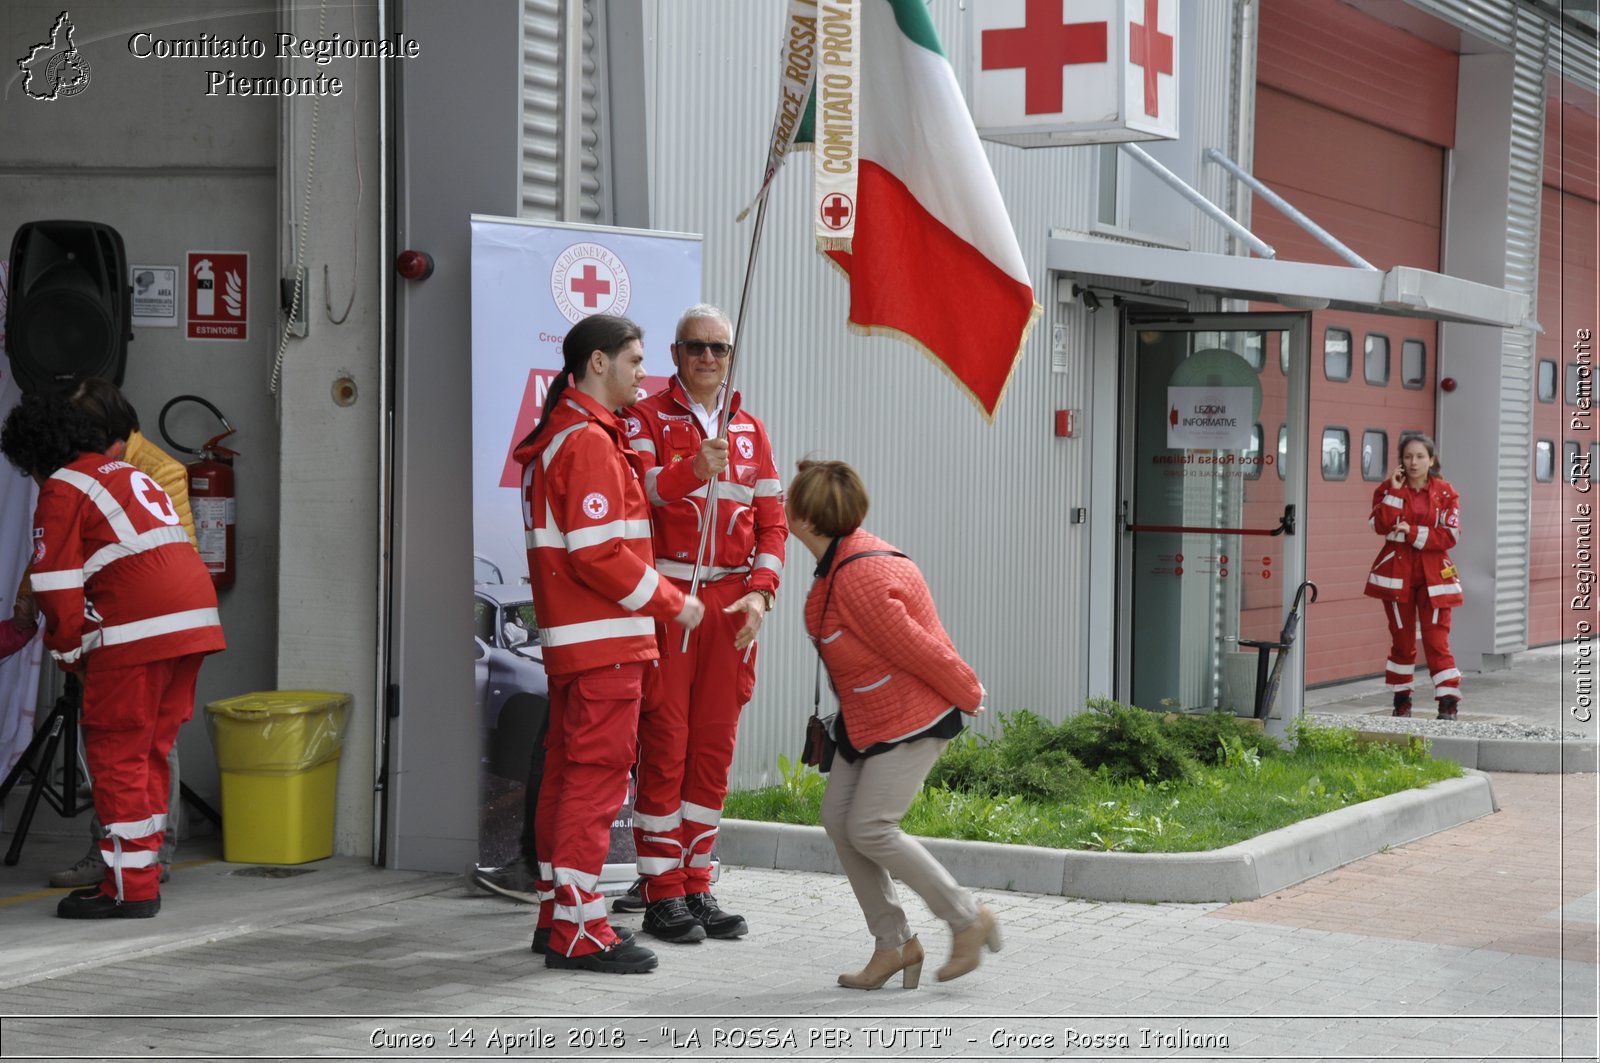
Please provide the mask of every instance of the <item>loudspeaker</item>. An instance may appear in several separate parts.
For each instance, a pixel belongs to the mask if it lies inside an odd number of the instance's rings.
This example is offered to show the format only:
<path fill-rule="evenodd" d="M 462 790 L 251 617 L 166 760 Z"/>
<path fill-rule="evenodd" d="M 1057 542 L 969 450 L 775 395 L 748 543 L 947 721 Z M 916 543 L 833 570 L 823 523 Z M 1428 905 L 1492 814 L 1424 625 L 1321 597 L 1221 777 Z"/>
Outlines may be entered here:
<path fill-rule="evenodd" d="M 125 368 L 127 343 L 131 338 L 131 299 L 124 242 L 116 229 L 101 223 L 78 221 L 27 222 L 17 230 L 11 246 L 6 336 L 13 374 L 24 392 L 64 390 L 75 377 L 98 376 L 121 385 Z"/>

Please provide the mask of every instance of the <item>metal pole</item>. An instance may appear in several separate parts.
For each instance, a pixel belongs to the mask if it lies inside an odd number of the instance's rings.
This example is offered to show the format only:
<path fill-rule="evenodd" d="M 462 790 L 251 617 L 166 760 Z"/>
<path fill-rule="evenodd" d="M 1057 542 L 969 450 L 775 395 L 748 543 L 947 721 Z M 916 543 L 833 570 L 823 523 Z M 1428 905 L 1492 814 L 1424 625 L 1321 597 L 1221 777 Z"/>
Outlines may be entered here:
<path fill-rule="evenodd" d="M 750 292 L 767 210 L 769 188 L 763 188 L 758 202 L 747 265 L 736 315 L 727 375 L 723 383 L 724 392 L 723 413 L 720 420 L 718 438 L 726 440 L 728 436 L 729 408 L 734 390 L 734 375 L 738 363 Z M 698 594 L 702 564 L 707 552 L 713 527 L 720 475 L 709 480 L 706 515 L 691 580 L 690 595 Z M 681 652 L 687 652 L 689 632 L 685 629 Z"/>
<path fill-rule="evenodd" d="M 1320 242 L 1353 266 L 1366 270 L 1377 271 L 1375 267 L 1352 250 L 1252 174 L 1242 168 L 1224 153 L 1215 148 L 1209 148 L 1205 153 L 1206 158 L 1215 163 L 1244 183 Z"/>
<path fill-rule="evenodd" d="M 1178 192 L 1204 214 L 1249 246 L 1264 258 L 1271 259 L 1276 257 L 1275 250 L 1181 178 L 1137 145 L 1125 143 L 1120 145 L 1121 149 L 1151 172 Z"/>

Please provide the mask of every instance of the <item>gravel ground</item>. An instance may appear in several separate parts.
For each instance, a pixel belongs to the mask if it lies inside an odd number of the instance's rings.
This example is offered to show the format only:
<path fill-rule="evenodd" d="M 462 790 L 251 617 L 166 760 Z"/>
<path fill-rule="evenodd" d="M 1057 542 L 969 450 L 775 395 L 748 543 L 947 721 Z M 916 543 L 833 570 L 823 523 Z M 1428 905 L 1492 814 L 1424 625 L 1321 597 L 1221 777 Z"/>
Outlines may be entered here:
<path fill-rule="evenodd" d="M 1409 718 L 1386 716 L 1352 716 L 1344 714 L 1306 712 L 1307 719 L 1316 726 L 1342 727 L 1381 732 L 1419 734 L 1425 736 L 1448 736 L 1497 739 L 1561 741 L 1566 740 L 1588 740 L 1586 733 L 1509 721 L 1495 722 L 1461 720 L 1441 721 L 1430 716 L 1416 715 Z"/>

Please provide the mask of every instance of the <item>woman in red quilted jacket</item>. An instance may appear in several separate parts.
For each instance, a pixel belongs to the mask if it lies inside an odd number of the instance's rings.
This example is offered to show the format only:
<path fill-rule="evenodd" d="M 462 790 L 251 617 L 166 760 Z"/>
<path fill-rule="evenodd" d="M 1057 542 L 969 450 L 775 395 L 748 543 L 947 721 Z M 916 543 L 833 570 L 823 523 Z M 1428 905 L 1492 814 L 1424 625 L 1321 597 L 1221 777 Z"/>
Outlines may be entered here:
<path fill-rule="evenodd" d="M 825 663 L 841 706 L 833 727 L 837 751 L 822 806 L 822 820 L 875 939 L 875 950 L 865 969 L 839 975 L 839 985 L 877 990 L 899 971 L 905 988 L 916 988 L 925 954 L 900 904 L 891 878 L 898 878 L 922 897 L 932 912 L 949 924 L 954 938 L 948 962 L 937 971 L 940 982 L 959 977 L 977 968 L 984 946 L 996 952 L 1002 944 L 995 912 L 974 900 L 917 840 L 904 834 L 899 825 L 935 760 L 963 725 L 963 717 L 983 711 L 984 691 L 972 669 L 960 658 L 940 622 L 923 576 L 907 557 L 860 528 L 870 501 L 856 470 L 838 461 L 802 461 L 787 494 L 788 527 L 819 561 L 805 608 L 806 627 Z"/>
<path fill-rule="evenodd" d="M 1458 543 L 1460 519 L 1458 493 L 1441 477 L 1435 442 L 1426 434 L 1409 432 L 1400 437 L 1399 465 L 1390 478 L 1375 490 L 1370 525 L 1384 540 L 1369 574 L 1364 594 L 1382 600 L 1392 643 L 1385 669 L 1387 687 L 1393 695 L 1394 716 L 1411 716 L 1418 624 L 1441 720 L 1455 720 L 1460 697 L 1460 673 L 1448 646 L 1452 611 L 1464 602 L 1457 569 L 1447 552 Z"/>

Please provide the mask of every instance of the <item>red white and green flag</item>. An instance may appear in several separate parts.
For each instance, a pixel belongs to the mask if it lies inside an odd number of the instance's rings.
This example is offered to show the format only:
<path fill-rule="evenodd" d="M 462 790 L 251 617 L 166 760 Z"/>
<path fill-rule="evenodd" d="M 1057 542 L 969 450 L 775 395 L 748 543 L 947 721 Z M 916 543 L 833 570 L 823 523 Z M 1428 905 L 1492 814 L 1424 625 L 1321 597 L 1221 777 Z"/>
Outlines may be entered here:
<path fill-rule="evenodd" d="M 792 145 L 813 147 L 815 221 L 819 248 L 850 277 L 849 326 L 860 333 L 896 335 L 934 358 L 991 420 L 1006 390 L 1031 326 L 1040 312 L 1010 219 L 958 84 L 923 0 L 791 0 L 784 47 L 785 72 L 766 175 L 768 181 Z M 792 120 L 794 90 L 802 80 L 810 80 L 810 102 L 798 127 Z M 811 58 L 809 72 L 798 65 Z"/>

